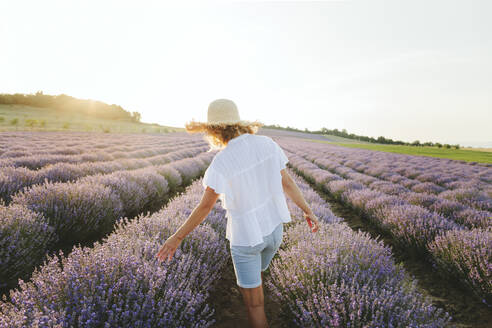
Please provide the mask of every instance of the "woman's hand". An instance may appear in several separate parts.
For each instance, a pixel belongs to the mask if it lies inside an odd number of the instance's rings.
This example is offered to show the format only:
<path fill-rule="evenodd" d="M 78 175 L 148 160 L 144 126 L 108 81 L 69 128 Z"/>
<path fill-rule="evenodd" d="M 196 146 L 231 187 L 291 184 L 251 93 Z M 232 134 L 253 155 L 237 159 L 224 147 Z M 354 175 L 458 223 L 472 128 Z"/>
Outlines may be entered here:
<path fill-rule="evenodd" d="M 176 250 L 179 246 L 182 240 L 182 239 L 173 234 L 166 241 L 161 248 L 157 255 L 158 260 L 162 262 L 163 261 L 167 258 L 167 262 L 169 262 L 173 256 Z"/>
<path fill-rule="evenodd" d="M 318 219 L 315 214 L 311 211 L 308 213 L 304 213 L 304 217 L 312 230 L 312 232 L 317 232 L 319 228 L 318 225 Z"/>

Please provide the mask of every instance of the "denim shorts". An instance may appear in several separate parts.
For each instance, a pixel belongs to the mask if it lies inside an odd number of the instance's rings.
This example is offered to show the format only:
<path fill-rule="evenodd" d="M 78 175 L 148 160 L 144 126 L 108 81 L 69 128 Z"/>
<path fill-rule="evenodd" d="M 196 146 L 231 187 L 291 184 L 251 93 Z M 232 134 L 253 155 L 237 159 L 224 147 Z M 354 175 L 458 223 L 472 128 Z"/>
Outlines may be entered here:
<path fill-rule="evenodd" d="M 231 245 L 230 250 L 237 281 L 237 285 L 243 288 L 254 288 L 261 285 L 261 272 L 266 270 L 282 242 L 283 232 L 283 223 L 280 223 L 271 234 L 263 237 L 263 242 L 254 246 L 243 246 Z"/>

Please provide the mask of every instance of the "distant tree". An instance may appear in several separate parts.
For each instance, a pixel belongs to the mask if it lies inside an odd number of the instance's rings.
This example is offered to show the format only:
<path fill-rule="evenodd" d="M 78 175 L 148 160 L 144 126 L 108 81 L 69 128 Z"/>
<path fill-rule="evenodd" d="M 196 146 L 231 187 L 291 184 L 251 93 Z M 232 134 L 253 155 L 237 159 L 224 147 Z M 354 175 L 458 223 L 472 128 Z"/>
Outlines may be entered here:
<path fill-rule="evenodd" d="M 132 116 L 135 122 L 140 122 L 141 120 L 141 114 L 138 112 L 132 112 Z"/>
<path fill-rule="evenodd" d="M 29 119 L 25 120 L 25 126 L 31 127 L 31 128 L 37 125 L 38 121 L 34 119 Z"/>
<path fill-rule="evenodd" d="M 10 123 L 12 125 L 17 125 L 18 123 L 18 118 L 15 118 L 11 120 Z"/>
<path fill-rule="evenodd" d="M 377 142 L 380 143 L 384 144 L 387 143 L 387 139 L 382 136 L 380 136 L 377 138 Z"/>
<path fill-rule="evenodd" d="M 451 145 L 449 144 L 444 144 L 444 147 L 448 149 L 452 148 L 451 147 Z"/>
<path fill-rule="evenodd" d="M 419 140 L 415 140 L 414 143 L 413 141 L 411 145 L 416 146 L 420 146 L 421 145 Z"/>

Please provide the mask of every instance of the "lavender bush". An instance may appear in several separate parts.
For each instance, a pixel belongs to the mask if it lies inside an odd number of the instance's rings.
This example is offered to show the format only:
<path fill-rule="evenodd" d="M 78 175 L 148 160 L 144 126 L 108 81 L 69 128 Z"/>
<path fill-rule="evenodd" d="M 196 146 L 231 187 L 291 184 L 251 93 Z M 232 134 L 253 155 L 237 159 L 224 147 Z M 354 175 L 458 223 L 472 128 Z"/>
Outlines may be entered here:
<path fill-rule="evenodd" d="M 429 248 L 433 256 L 435 267 L 442 273 L 444 277 L 452 276 L 460 280 L 465 284 L 481 298 L 483 302 L 492 306 L 492 230 L 477 229 L 468 230 L 451 230 L 442 235 L 437 236 L 434 241 L 430 243 Z"/>
<path fill-rule="evenodd" d="M 41 214 L 34 212 L 23 206 L 19 205 L 6 206 L 0 203 L 0 288 L 5 288 L 16 282 L 18 278 L 25 279 L 35 266 L 40 264 L 45 254 L 46 249 L 52 244 L 56 242 L 58 238 L 53 228 L 48 225 L 47 221 Z"/>
<path fill-rule="evenodd" d="M 403 205 L 388 206 L 383 209 L 382 222 L 383 229 L 387 230 L 393 235 L 395 243 L 399 245 L 402 249 L 414 248 L 421 252 L 427 251 L 427 244 L 433 240 L 436 235 L 445 231 L 453 229 L 462 229 L 458 225 L 446 219 L 419 206 L 405 204 Z"/>
<path fill-rule="evenodd" d="M 22 205 L 33 211 L 41 213 L 47 218 L 50 225 L 54 227 L 60 239 L 67 242 L 77 242 L 92 238 L 95 235 L 100 235 L 110 232 L 116 220 L 122 216 L 123 207 L 120 198 L 110 188 L 98 183 L 79 183 L 75 182 L 57 183 L 46 182 L 44 185 L 34 185 L 24 192 L 17 194 L 13 197 L 12 204 L 17 204 Z"/>
<path fill-rule="evenodd" d="M 455 200 L 465 204 L 476 208 L 482 210 L 492 211 L 492 200 L 486 192 L 480 191 L 476 189 L 470 188 L 459 188 L 457 189 L 444 191 L 439 194 L 442 197 L 451 200 Z"/>

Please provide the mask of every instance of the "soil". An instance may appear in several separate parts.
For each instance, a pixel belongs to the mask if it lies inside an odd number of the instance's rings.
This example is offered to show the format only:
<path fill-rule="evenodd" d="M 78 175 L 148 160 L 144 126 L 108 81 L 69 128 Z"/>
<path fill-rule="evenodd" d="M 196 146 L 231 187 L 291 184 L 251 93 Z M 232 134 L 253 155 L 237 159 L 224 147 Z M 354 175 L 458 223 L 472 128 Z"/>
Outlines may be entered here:
<path fill-rule="evenodd" d="M 230 256 L 222 277 L 222 278 L 213 292 L 210 297 L 210 304 L 216 311 L 215 315 L 216 323 L 211 327 L 218 328 L 250 328 L 246 308 L 240 290 L 236 283 L 236 279 L 231 258 Z M 264 295 L 265 311 L 268 322 L 270 328 L 286 328 L 288 327 L 280 317 L 280 307 L 272 300 L 270 291 L 263 283 Z M 268 269 L 264 274 L 264 280 L 268 280 Z"/>

